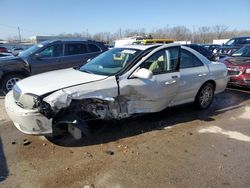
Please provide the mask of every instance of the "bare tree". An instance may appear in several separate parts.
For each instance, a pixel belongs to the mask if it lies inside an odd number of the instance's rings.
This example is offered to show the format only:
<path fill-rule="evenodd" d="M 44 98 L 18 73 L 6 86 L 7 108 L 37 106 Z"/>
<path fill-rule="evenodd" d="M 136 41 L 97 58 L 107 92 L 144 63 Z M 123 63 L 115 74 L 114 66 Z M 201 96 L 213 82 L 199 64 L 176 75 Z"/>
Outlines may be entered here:
<path fill-rule="evenodd" d="M 177 41 L 190 40 L 192 35 L 190 30 L 187 27 L 183 26 L 175 26 L 177 27 L 173 27 L 171 30 L 171 37 L 177 40 Z"/>
<path fill-rule="evenodd" d="M 194 43 L 212 43 L 214 39 L 226 39 L 239 36 L 250 36 L 250 30 L 229 30 L 228 26 L 223 25 L 207 26 L 199 27 L 197 30 L 194 26 L 192 31 L 185 26 L 179 26 L 171 27 L 167 26 L 159 28 L 152 28 L 150 31 L 144 28 L 138 29 L 126 29 L 120 28 L 116 31 L 112 33 L 108 32 L 100 32 L 93 34 L 87 32 L 89 31 L 84 31 L 80 33 L 77 32 L 73 33 L 60 33 L 58 36 L 72 37 L 94 39 L 99 41 L 103 41 L 107 43 L 111 43 L 115 40 L 125 37 L 142 36 L 147 36 L 151 35 L 154 38 L 172 38 L 178 41 L 190 41 L 190 40 Z M 18 36 L 9 37 L 9 40 L 13 41 L 18 39 Z"/>
<path fill-rule="evenodd" d="M 198 39 L 199 43 L 207 43 L 211 42 L 212 35 L 213 35 L 211 31 L 211 28 L 207 26 L 203 26 L 198 28 L 198 32 L 197 32 L 196 36 Z"/>
<path fill-rule="evenodd" d="M 216 39 L 223 39 L 223 38 L 226 33 L 228 29 L 228 27 L 224 25 L 217 25 L 213 26 L 213 31 Z"/>

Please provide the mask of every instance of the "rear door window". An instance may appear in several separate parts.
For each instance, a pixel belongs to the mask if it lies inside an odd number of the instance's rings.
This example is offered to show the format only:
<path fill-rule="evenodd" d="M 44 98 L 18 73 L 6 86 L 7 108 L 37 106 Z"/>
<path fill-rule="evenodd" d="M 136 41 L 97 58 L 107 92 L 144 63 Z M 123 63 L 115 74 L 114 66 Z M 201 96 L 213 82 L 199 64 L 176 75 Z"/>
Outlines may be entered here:
<path fill-rule="evenodd" d="M 78 43 L 71 43 L 73 44 L 68 43 L 70 44 L 66 44 L 66 48 L 65 55 L 76 55 L 88 53 L 87 47 L 86 44 Z"/>
<path fill-rule="evenodd" d="M 181 69 L 185 68 L 189 68 L 194 67 L 203 66 L 203 64 L 198 58 L 188 51 L 183 49 L 181 49 L 181 56 L 180 67 Z"/>

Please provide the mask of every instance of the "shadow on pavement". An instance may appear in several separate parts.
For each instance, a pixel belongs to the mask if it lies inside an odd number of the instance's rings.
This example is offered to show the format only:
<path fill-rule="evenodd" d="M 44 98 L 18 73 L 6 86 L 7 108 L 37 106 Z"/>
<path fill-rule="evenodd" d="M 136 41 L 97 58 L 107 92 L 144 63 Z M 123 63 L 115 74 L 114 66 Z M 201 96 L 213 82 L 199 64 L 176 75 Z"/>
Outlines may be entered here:
<path fill-rule="evenodd" d="M 89 137 L 78 140 L 74 140 L 71 136 L 66 136 L 59 139 L 54 139 L 48 138 L 48 140 L 58 145 L 66 147 L 78 147 L 106 143 L 118 140 L 124 138 L 135 136 L 143 133 L 148 132 L 155 130 L 161 130 L 167 127 L 170 127 L 180 123 L 190 122 L 195 120 L 208 121 L 214 121 L 217 115 L 232 110 L 240 108 L 245 105 L 241 103 L 250 99 L 250 95 L 244 92 L 227 89 L 224 93 L 217 95 L 213 103 L 209 109 L 201 111 L 195 109 L 191 104 L 185 105 L 169 108 L 161 112 L 143 115 L 123 120 L 121 122 L 117 123 L 100 121 L 90 124 L 92 135 Z"/>
<path fill-rule="evenodd" d="M 1 137 L 0 138 L 0 182 L 5 180 L 8 176 L 9 173 L 6 160 L 4 153 L 3 148 Z"/>

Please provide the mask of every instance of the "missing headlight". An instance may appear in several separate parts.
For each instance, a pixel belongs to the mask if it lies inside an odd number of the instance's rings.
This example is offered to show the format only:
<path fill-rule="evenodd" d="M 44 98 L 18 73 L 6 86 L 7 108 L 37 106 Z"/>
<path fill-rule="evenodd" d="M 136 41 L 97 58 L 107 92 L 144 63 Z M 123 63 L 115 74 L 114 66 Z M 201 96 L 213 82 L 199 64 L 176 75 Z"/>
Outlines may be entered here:
<path fill-rule="evenodd" d="M 54 117 L 55 114 L 51 108 L 51 106 L 47 103 L 43 101 L 40 101 L 40 103 L 39 112 L 49 119 L 53 117 Z"/>
<path fill-rule="evenodd" d="M 37 109 L 40 105 L 40 100 L 39 96 L 37 96 L 33 94 L 22 94 L 24 95 L 20 95 L 22 96 L 20 97 L 18 102 L 21 104 L 22 104 L 23 108 L 30 109 Z"/>

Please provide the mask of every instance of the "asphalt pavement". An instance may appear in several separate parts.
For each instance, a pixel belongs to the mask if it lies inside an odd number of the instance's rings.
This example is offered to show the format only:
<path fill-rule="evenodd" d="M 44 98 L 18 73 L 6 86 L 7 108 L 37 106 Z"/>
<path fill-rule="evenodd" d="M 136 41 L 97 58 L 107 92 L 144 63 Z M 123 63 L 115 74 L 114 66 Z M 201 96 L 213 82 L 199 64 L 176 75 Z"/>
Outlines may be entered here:
<path fill-rule="evenodd" d="M 4 96 L 0 100 L 0 187 L 32 188 L 37 187 L 103 187 L 107 188 L 160 187 L 190 187 L 194 188 L 211 187 L 228 187 L 237 188 L 250 187 L 250 91 L 236 88 L 231 88 L 222 93 L 217 95 L 211 107 L 204 111 L 198 111 L 190 104 L 167 109 L 161 112 L 128 119 L 116 124 L 109 122 L 98 122 L 92 125 L 93 133 L 91 137 L 75 141 L 69 136 L 54 140 L 39 136 L 30 136 L 23 134 L 15 128 L 13 124 L 7 117 L 3 107 Z"/>

